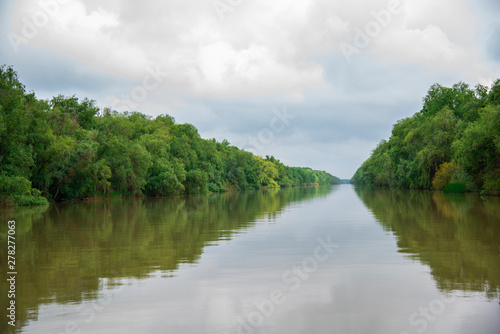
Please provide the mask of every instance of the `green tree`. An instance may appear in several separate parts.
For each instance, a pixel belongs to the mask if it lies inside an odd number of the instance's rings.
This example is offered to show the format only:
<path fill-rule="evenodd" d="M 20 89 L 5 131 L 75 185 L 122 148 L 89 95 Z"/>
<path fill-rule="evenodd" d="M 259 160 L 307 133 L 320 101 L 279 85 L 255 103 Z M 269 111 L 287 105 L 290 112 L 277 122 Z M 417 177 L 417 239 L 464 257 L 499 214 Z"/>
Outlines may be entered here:
<path fill-rule="evenodd" d="M 405 188 L 431 188 L 434 179 L 438 188 L 442 188 L 444 183 L 454 182 L 463 184 L 467 190 L 481 189 L 485 194 L 498 194 L 500 190 L 499 172 L 500 154 L 498 147 L 500 125 L 498 115 L 497 97 L 500 93 L 500 80 L 496 80 L 489 92 L 485 86 L 477 85 L 474 91 L 466 83 L 459 83 L 450 88 L 436 84 L 432 86 L 423 101 L 423 108 L 413 116 L 399 121 L 394 126 L 390 139 L 381 143 L 356 172 L 351 181 L 360 184 L 383 186 L 395 186 Z M 444 163 L 451 163 L 456 169 L 452 176 L 444 171 L 435 178 L 439 168 Z"/>
<path fill-rule="evenodd" d="M 94 100 L 59 95 L 49 100 L 38 100 L 34 93 L 26 93 L 24 86 L 19 81 L 16 72 L 10 67 L 0 66 L 0 178 L 3 183 L 0 187 L 0 200 L 2 204 L 27 204 L 47 201 L 39 200 L 42 196 L 57 201 L 62 200 L 104 196 L 157 196 L 187 193 L 202 193 L 235 189 L 259 189 L 263 186 L 275 188 L 310 183 L 335 183 L 339 180 L 326 172 L 286 166 L 272 156 L 263 159 L 229 144 L 227 140 L 202 139 L 192 124 L 176 124 L 173 117 L 164 114 L 154 118 L 138 112 L 128 112 L 120 113 L 105 107 L 101 113 Z M 20 190 L 12 188 L 17 182 Z"/>

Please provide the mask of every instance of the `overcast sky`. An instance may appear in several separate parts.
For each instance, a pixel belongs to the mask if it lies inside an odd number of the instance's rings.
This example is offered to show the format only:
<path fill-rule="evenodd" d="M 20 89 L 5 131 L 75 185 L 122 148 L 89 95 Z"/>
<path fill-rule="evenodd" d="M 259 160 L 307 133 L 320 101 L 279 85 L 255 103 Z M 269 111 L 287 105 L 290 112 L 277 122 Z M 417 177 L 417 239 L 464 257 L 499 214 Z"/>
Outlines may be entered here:
<path fill-rule="evenodd" d="M 388 137 L 395 121 L 420 111 L 423 97 L 434 82 L 449 85 L 461 81 L 489 85 L 500 76 L 500 0 L 350 0 L 220 0 L 140 0 L 0 0 L 0 64 L 13 65 L 27 89 L 35 91 L 39 98 L 49 98 L 59 94 L 94 99 L 99 106 L 141 112 L 149 115 L 170 114 L 180 123 L 193 123 L 204 138 L 227 139 L 234 145 L 263 156 L 272 154 L 288 165 L 310 167 L 327 171 L 342 178 L 350 178 L 380 140 Z"/>

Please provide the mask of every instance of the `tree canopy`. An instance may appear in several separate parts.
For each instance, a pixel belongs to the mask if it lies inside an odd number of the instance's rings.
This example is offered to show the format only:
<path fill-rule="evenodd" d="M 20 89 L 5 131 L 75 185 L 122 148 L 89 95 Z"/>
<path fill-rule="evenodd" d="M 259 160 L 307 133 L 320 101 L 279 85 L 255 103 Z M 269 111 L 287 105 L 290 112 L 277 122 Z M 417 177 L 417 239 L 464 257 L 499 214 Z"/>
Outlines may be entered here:
<path fill-rule="evenodd" d="M 438 189 L 462 189 L 462 191 L 480 191 L 484 194 L 500 195 L 500 78 L 489 88 L 478 84 L 474 89 L 463 83 L 458 83 L 449 88 L 436 84 L 431 87 L 423 100 L 423 109 L 411 117 L 400 120 L 394 125 L 390 139 L 379 143 L 369 159 L 365 161 L 352 178 L 352 183 L 367 185 L 428 189 L 434 187 Z"/>
<path fill-rule="evenodd" d="M 218 142 L 214 139 L 202 139 L 193 124 L 176 124 L 173 116 L 161 115 L 154 118 L 138 112 L 119 112 L 109 109 L 100 110 L 95 101 L 87 99 L 80 100 L 75 96 L 67 97 L 60 95 L 48 100 L 37 99 L 33 92 L 27 92 L 12 67 L 0 66 L 0 204 L 41 204 L 51 200 L 79 199 L 94 197 L 133 196 L 141 195 L 156 196 L 176 194 L 217 192 L 235 189 L 239 190 L 296 186 L 304 184 L 326 184 L 339 183 L 339 179 L 325 172 L 304 168 L 287 166 L 272 156 L 264 158 L 230 145 L 226 140 Z"/>

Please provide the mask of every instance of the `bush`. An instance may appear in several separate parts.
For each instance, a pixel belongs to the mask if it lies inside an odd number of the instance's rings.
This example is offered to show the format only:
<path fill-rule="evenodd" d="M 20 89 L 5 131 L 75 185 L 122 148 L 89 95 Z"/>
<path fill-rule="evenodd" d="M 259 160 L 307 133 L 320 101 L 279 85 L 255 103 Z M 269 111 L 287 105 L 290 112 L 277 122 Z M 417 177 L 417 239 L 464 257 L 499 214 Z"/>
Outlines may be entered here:
<path fill-rule="evenodd" d="M 444 187 L 443 192 L 448 193 L 458 193 L 462 194 L 465 193 L 466 189 L 465 185 L 461 183 L 451 183 Z"/>
<path fill-rule="evenodd" d="M 451 162 L 448 162 L 441 164 L 433 179 L 432 184 L 432 186 L 436 189 L 443 189 L 449 184 L 458 168 L 459 167 L 455 164 Z"/>
<path fill-rule="evenodd" d="M 48 203 L 47 199 L 41 196 L 41 190 L 31 188 L 31 182 L 23 177 L 11 177 L 1 173 L 0 178 L 0 205 L 5 206 L 17 205 L 21 206 L 30 205 L 47 205 Z"/>
<path fill-rule="evenodd" d="M 473 191 L 477 191 L 477 187 L 475 185 L 472 177 L 466 172 L 461 168 L 459 168 L 455 173 L 450 182 L 455 183 L 460 183 L 465 185 L 466 191 L 473 192 Z"/>
<path fill-rule="evenodd" d="M 220 192 L 224 191 L 223 189 L 218 187 L 215 183 L 208 183 L 208 191 L 213 192 Z"/>
<path fill-rule="evenodd" d="M 4 174 L 0 174 L 0 194 L 4 194 L 10 196 L 31 195 L 31 182 L 27 179 L 23 177 L 11 177 Z"/>
<path fill-rule="evenodd" d="M 492 195 L 499 196 L 500 194 L 500 178 L 495 178 L 493 179 L 489 179 L 484 182 L 483 188 L 481 192 L 481 194 L 486 195 Z"/>
<path fill-rule="evenodd" d="M 48 205 L 49 203 L 46 198 L 39 196 L 40 197 L 25 195 L 21 195 L 23 196 L 19 196 L 13 197 L 13 199 L 14 203 L 19 206 L 38 205 Z"/>

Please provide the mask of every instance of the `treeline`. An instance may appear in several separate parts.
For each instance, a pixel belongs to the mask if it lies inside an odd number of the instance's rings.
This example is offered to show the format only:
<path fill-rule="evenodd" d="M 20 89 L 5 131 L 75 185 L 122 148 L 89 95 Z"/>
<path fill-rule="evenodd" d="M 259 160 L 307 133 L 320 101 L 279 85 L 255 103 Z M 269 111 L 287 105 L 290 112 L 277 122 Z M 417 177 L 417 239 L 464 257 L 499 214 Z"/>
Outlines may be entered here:
<path fill-rule="evenodd" d="M 479 191 L 483 194 L 500 195 L 500 78 L 489 88 L 478 84 L 474 90 L 465 83 L 454 84 L 451 88 L 436 84 L 431 87 L 423 101 L 423 108 L 413 116 L 400 120 L 394 126 L 389 141 L 383 140 L 353 176 L 352 182 L 358 184 L 418 189 L 443 189 L 449 192 Z"/>
<path fill-rule="evenodd" d="M 189 124 L 176 124 L 173 118 L 167 115 L 162 115 L 155 118 L 136 112 L 119 113 L 109 109 L 100 110 L 92 100 L 60 96 L 54 97 L 50 101 L 37 99 L 33 92 L 26 92 L 23 84 L 18 81 L 17 73 L 10 67 L 0 66 L 0 204 L 32 204 L 45 203 L 49 200 L 79 199 L 94 197 L 133 196 L 141 195 L 156 196 L 175 194 L 218 192 L 230 190 L 288 187 L 306 184 L 327 184 L 338 183 L 339 179 L 325 172 L 312 170 L 308 168 L 288 167 L 272 156 L 263 158 L 230 145 L 226 140 L 218 142 L 214 139 L 202 139 L 194 126 Z"/>

